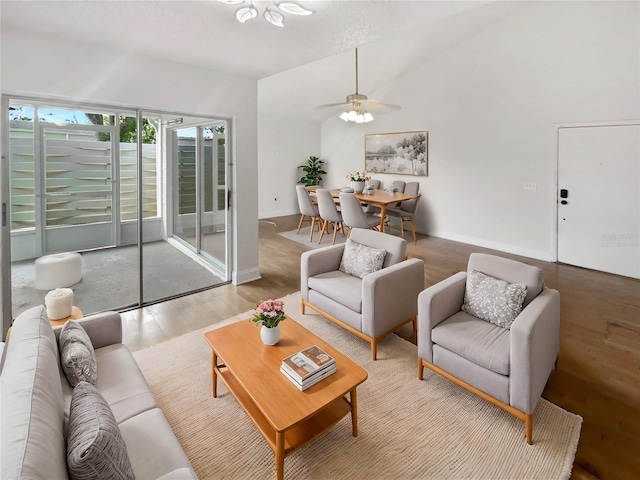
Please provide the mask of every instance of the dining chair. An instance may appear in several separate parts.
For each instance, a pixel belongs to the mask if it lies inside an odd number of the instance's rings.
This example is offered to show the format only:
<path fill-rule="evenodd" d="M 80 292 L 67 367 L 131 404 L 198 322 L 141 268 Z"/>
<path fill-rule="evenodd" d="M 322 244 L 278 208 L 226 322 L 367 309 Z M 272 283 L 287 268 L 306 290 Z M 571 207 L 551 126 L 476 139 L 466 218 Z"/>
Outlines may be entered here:
<path fill-rule="evenodd" d="M 400 202 L 399 207 L 387 208 L 386 213 L 388 217 L 396 217 L 400 219 L 400 225 L 401 235 L 404 239 L 404 222 L 408 220 L 412 231 L 414 242 L 417 242 L 416 232 L 415 231 L 414 218 L 420 196 L 413 199 Z M 412 195 L 419 195 L 419 182 L 407 182 L 403 192 Z"/>
<path fill-rule="evenodd" d="M 366 213 L 372 214 L 376 214 L 380 213 L 380 207 L 368 204 L 364 207 L 365 214 Z M 376 190 L 381 188 L 381 181 L 378 179 L 372 179 L 367 182 L 369 186 Z"/>
<path fill-rule="evenodd" d="M 348 193 L 340 192 L 339 197 L 343 220 L 343 224 L 347 225 L 350 229 L 356 228 L 371 229 L 375 229 L 377 230 L 380 223 L 380 218 L 371 214 L 365 213 L 359 201 L 353 193 Z"/>
<path fill-rule="evenodd" d="M 316 192 L 319 214 L 323 222 L 322 224 L 320 237 L 317 243 L 321 243 L 324 234 L 328 232 L 328 226 L 331 222 L 334 230 L 333 232 L 332 245 L 335 244 L 338 230 L 341 230 L 344 236 L 343 216 L 337 207 L 334 199 L 328 189 L 317 189 Z"/>
<path fill-rule="evenodd" d="M 313 239 L 314 228 L 317 222 L 318 230 L 320 230 L 321 220 L 317 206 L 313 204 L 308 192 L 303 185 L 296 185 L 296 190 L 300 212 L 301 212 L 301 216 L 296 234 L 299 233 L 301 227 L 305 218 L 309 217 L 311 224 L 309 242 Z"/>

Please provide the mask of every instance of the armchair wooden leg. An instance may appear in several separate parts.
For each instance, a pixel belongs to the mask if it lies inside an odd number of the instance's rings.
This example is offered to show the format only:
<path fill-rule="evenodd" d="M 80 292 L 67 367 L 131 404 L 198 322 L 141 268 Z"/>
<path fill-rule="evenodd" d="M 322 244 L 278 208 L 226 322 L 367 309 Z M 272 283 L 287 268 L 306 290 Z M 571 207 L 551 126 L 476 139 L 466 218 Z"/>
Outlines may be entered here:
<path fill-rule="evenodd" d="M 375 361 L 377 360 L 377 341 L 376 339 L 372 339 L 371 342 L 372 360 Z"/>
<path fill-rule="evenodd" d="M 418 378 L 419 380 L 423 380 L 423 373 L 424 369 L 423 365 L 422 360 L 421 358 L 418 358 Z"/>
<path fill-rule="evenodd" d="M 304 314 L 305 314 L 305 304 L 304 300 L 301 300 L 301 313 Z"/>
<path fill-rule="evenodd" d="M 528 444 L 531 445 L 533 444 L 532 439 L 532 414 L 525 414 L 525 419 L 526 439 Z"/>

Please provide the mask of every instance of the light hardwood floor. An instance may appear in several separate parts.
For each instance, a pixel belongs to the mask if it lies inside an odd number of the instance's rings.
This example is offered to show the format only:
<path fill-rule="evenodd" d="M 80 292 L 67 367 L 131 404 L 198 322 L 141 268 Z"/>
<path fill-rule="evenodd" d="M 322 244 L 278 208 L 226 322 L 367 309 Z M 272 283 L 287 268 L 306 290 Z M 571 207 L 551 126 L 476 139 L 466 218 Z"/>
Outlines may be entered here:
<path fill-rule="evenodd" d="M 560 290 L 561 298 L 561 349 L 557 369 L 552 375 L 543 394 L 545 398 L 566 409 L 582 416 L 584 420 L 572 478 L 628 479 L 640 477 L 640 281 L 566 265 L 545 262 L 436 238 L 420 235 L 416 244 L 409 242 L 408 255 L 425 260 L 425 288 L 459 271 L 465 270 L 469 254 L 473 252 L 492 253 L 540 267 L 544 272 L 546 286 Z M 133 350 L 146 347 L 251 309 L 261 300 L 281 297 L 299 290 L 299 256 L 307 247 L 281 237 L 276 233 L 296 229 L 299 215 L 268 219 L 276 223 L 260 222 L 260 280 L 241 286 L 225 285 L 206 291 L 124 313 L 124 342 Z M 407 338 L 408 332 L 403 330 L 397 333 Z"/>

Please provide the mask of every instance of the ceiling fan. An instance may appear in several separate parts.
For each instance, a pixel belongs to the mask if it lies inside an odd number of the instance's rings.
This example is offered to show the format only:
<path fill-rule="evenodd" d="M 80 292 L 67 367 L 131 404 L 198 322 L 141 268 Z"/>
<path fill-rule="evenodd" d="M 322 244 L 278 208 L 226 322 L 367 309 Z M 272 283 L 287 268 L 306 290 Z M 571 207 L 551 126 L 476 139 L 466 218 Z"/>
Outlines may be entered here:
<path fill-rule="evenodd" d="M 346 102 L 322 105 L 316 108 L 329 108 L 342 107 L 344 110 L 340 117 L 343 120 L 347 122 L 366 123 L 372 121 L 374 118 L 371 112 L 382 113 L 387 113 L 391 111 L 396 111 L 402 109 L 398 105 L 379 102 L 370 99 L 365 95 L 358 92 L 358 50 L 356 47 L 355 52 L 355 74 L 356 86 L 355 93 L 346 96 Z"/>

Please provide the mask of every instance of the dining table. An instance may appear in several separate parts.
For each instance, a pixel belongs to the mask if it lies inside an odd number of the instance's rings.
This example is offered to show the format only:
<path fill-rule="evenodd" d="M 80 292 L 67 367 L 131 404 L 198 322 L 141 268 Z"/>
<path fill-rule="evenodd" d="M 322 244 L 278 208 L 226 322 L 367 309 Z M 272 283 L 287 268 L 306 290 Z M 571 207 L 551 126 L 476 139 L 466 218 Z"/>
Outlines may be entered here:
<path fill-rule="evenodd" d="M 384 232 L 385 219 L 387 206 L 419 197 L 420 195 L 407 194 L 399 192 L 390 192 L 379 189 L 369 190 L 370 193 L 354 193 L 355 197 L 362 203 L 365 203 L 376 206 L 380 208 L 380 220 L 379 231 Z M 331 194 L 334 199 L 338 199 L 342 189 L 330 189 Z"/>

